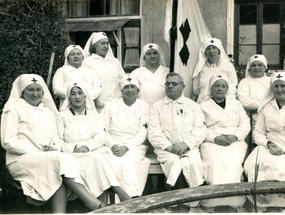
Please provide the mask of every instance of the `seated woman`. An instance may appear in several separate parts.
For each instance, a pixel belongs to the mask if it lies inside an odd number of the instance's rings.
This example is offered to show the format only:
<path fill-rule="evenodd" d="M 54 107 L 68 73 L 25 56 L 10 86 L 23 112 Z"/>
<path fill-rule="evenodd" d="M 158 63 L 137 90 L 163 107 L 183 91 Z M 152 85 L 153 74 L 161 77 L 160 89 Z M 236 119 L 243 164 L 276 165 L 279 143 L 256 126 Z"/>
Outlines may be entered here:
<path fill-rule="evenodd" d="M 124 71 L 119 60 L 114 57 L 107 35 L 103 32 L 94 32 L 90 37 L 87 42 L 84 48 L 84 54 L 85 58 L 83 62 L 83 65 L 93 70 L 93 71 L 98 77 L 100 81 L 102 87 L 102 91 L 99 97 L 95 100 L 95 104 L 98 112 L 101 112 L 104 106 L 110 99 L 115 98 L 121 95 L 119 84 L 120 79 L 125 75 Z"/>
<path fill-rule="evenodd" d="M 53 78 L 53 90 L 54 94 L 60 98 L 60 108 L 63 102 L 66 97 L 66 90 L 68 86 L 74 83 L 80 83 L 85 84 L 88 88 L 88 92 L 93 101 L 97 98 L 101 92 L 101 88 L 99 79 L 95 73 L 90 69 L 82 65 L 83 60 L 84 58 L 83 53 L 83 49 L 78 45 L 69 45 L 65 50 L 65 62 L 63 66 L 57 70 Z"/>
<path fill-rule="evenodd" d="M 162 51 L 158 45 L 153 43 L 149 43 L 144 46 L 142 50 L 140 62 L 140 67 L 136 69 L 131 73 L 131 77 L 135 77 L 139 81 L 140 85 L 139 97 L 143 100 L 147 102 L 151 105 L 161 99 L 165 96 L 165 88 L 164 84 L 166 76 L 169 72 L 169 69 L 165 65 L 165 61 L 164 56 Z"/>
<path fill-rule="evenodd" d="M 285 127 L 285 75 L 285 71 L 279 71 L 273 73 L 271 77 L 270 86 L 265 95 L 262 102 L 259 107 L 257 121 L 253 133 L 257 146 L 246 159 L 244 167 L 249 182 L 257 181 L 285 181 L 285 171 L 284 167 L 285 157 L 285 141 L 284 137 Z M 276 195 L 259 196 L 257 203 L 260 206 L 284 206 L 284 194 Z M 257 173 L 256 171 L 256 166 L 259 165 Z M 263 201 L 260 201 L 262 197 Z"/>
<path fill-rule="evenodd" d="M 266 57 L 262 55 L 257 54 L 250 57 L 247 62 L 245 78 L 241 80 L 238 86 L 238 90 L 237 92 L 239 101 L 241 102 L 244 107 L 245 108 L 249 110 L 257 110 L 264 96 L 264 94 L 268 89 L 270 85 L 270 79 L 267 75 L 266 77 L 267 67 L 267 62 Z"/>
<path fill-rule="evenodd" d="M 77 158 L 80 164 L 80 169 L 81 175 L 85 182 L 89 192 L 101 199 L 103 192 L 110 188 L 116 193 L 117 193 L 121 201 L 131 199 L 121 188 L 114 174 L 109 162 L 109 154 L 111 154 L 110 149 L 103 145 L 106 143 L 107 137 L 104 127 L 104 124 L 101 115 L 97 112 L 85 86 L 84 85 L 76 83 L 67 87 L 66 98 L 61 108 L 57 122 L 59 137 L 61 139 L 65 142 L 63 151 L 69 153 L 74 153 L 73 155 Z"/>
<path fill-rule="evenodd" d="M 111 149 L 113 154 L 112 159 L 113 167 L 122 188 L 132 197 L 141 196 L 145 185 L 149 170 L 150 162 L 145 156 L 148 146 L 143 144 L 147 136 L 147 128 L 149 107 L 148 103 L 138 98 L 137 97 L 139 90 L 139 84 L 137 80 L 128 76 L 126 76 L 120 80 L 120 86 L 123 96 L 115 99 L 106 104 L 106 105 L 102 112 L 104 117 L 104 121 L 106 125 L 106 129 L 110 139 L 108 145 Z"/>
<path fill-rule="evenodd" d="M 240 182 L 242 177 L 243 169 L 242 164 L 245 158 L 247 148 L 247 144 L 244 140 L 250 130 L 250 123 L 249 118 L 241 104 L 238 100 L 226 98 L 230 83 L 227 77 L 218 75 L 219 76 L 213 76 L 210 80 L 208 92 L 208 99 L 201 104 L 202 111 L 204 112 L 206 118 L 207 132 L 205 142 L 201 144 L 200 148 L 203 166 L 204 176 L 207 183 L 211 185 L 214 184 L 219 184 Z M 222 204 L 221 200 L 218 204 Z"/>
<path fill-rule="evenodd" d="M 58 137 L 55 121 L 55 117 L 57 111 L 47 87 L 43 80 L 40 76 L 33 74 L 22 74 L 14 81 L 9 99 L 5 105 L 1 120 L 1 142 L 3 147 L 6 151 L 6 164 L 9 171 L 15 180 L 20 182 L 24 193 L 27 197 L 28 202 L 36 205 L 40 205 L 51 199 L 53 213 L 64 213 L 66 204 L 67 197 L 71 197 L 71 191 L 79 197 L 90 210 L 94 210 L 105 205 L 88 192 L 80 175 L 79 163 L 73 156 L 58 151 L 61 147 L 61 142 Z"/>
<path fill-rule="evenodd" d="M 203 42 L 199 51 L 199 59 L 196 65 L 193 75 L 193 92 L 197 98 L 197 103 L 201 105 L 201 102 L 205 101 L 209 82 L 209 79 L 214 75 L 218 75 L 220 74 L 228 77 L 231 83 L 230 90 L 227 95 L 232 98 L 236 98 L 236 87 L 238 83 L 237 77 L 235 69 L 233 65 L 229 60 L 223 48 L 221 40 L 214 38 L 210 38 L 203 41 Z"/>

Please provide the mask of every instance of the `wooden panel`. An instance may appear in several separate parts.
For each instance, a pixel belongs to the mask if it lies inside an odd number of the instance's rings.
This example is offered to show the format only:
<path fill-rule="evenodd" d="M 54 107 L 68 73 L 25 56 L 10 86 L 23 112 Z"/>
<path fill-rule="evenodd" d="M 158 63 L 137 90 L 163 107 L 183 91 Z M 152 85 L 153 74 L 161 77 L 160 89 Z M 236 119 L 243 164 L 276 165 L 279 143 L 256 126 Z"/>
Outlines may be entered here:
<path fill-rule="evenodd" d="M 141 213 L 149 211 L 153 209 L 160 208 L 166 206 L 182 203 L 201 200 L 205 199 L 236 196 L 252 195 L 254 192 L 253 190 L 254 186 L 254 182 L 246 182 L 242 183 L 225 184 L 217 185 L 210 185 L 194 188 L 190 188 L 171 191 L 154 194 L 133 199 L 119 203 L 94 211 L 89 213 Z M 256 194 L 275 193 L 285 193 L 285 182 L 257 182 L 255 192 Z"/>

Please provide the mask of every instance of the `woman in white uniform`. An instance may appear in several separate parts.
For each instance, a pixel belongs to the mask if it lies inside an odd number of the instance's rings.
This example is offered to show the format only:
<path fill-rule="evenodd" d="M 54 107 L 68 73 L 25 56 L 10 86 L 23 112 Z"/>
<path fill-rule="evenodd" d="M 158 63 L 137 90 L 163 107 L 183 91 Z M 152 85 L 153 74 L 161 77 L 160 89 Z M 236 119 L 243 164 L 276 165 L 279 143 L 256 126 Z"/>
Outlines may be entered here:
<path fill-rule="evenodd" d="M 223 48 L 221 40 L 214 38 L 211 38 L 204 40 L 199 51 L 199 59 L 196 65 L 193 75 L 193 92 L 196 97 L 198 105 L 205 101 L 209 82 L 209 79 L 214 75 L 220 75 L 228 77 L 232 86 L 230 87 L 231 91 L 228 92 L 228 96 L 232 98 L 236 98 L 236 89 L 238 82 L 236 72 L 234 67 L 232 63 L 228 59 Z"/>
<path fill-rule="evenodd" d="M 105 146 L 107 138 L 102 117 L 96 110 L 85 86 L 80 84 L 75 83 L 67 88 L 66 97 L 57 120 L 57 124 L 59 136 L 64 142 L 64 152 L 71 153 L 79 160 L 81 175 L 83 178 L 90 193 L 101 198 L 103 193 L 109 189 L 112 189 L 119 197 L 122 202 L 131 198 L 122 190 L 116 177 L 109 163 L 110 149 Z"/>
<path fill-rule="evenodd" d="M 204 113 L 206 118 L 207 130 L 205 141 L 201 144 L 200 149 L 202 159 L 204 175 L 206 181 L 209 185 L 241 182 L 243 171 L 242 165 L 246 156 L 247 148 L 247 144 L 244 140 L 250 130 L 250 121 L 241 103 L 235 99 L 226 98 L 230 83 L 227 77 L 218 75 L 219 76 L 214 76 L 210 79 L 207 100 L 201 103 L 201 108 Z M 244 203 L 245 199 L 244 197 L 239 204 L 238 201 L 227 201 L 229 205 L 240 206 Z M 204 201 L 203 204 L 208 205 L 212 204 L 216 206 L 213 201 Z M 223 201 L 218 198 L 217 205 L 223 205 Z"/>
<path fill-rule="evenodd" d="M 40 76 L 33 74 L 22 74 L 14 81 L 9 99 L 5 105 L 1 120 L 1 142 L 3 147 L 6 151 L 6 164 L 9 171 L 15 180 L 20 182 L 24 193 L 27 197 L 27 201 L 32 204 L 40 205 L 51 199 L 53 213 L 64 213 L 67 199 L 72 197 L 70 190 L 79 197 L 90 210 L 94 210 L 105 205 L 88 192 L 80 175 L 80 171 L 78 162 L 73 156 L 60 152 L 62 144 L 58 137 L 55 121 L 55 117 L 57 111 L 47 87 L 43 80 Z"/>
<path fill-rule="evenodd" d="M 89 95 L 93 101 L 98 97 L 101 92 L 101 88 L 99 79 L 97 75 L 89 68 L 82 66 L 83 58 L 84 60 L 83 49 L 78 45 L 69 45 L 65 50 L 65 62 L 63 66 L 57 70 L 53 78 L 53 90 L 54 94 L 60 98 L 60 108 L 63 102 L 66 97 L 66 90 L 68 86 L 74 83 L 81 83 L 87 86 Z"/>
<path fill-rule="evenodd" d="M 165 61 L 163 53 L 161 49 L 158 45 L 153 43 L 149 43 L 144 46 L 142 50 L 140 62 L 140 67 L 136 69 L 131 73 L 131 77 L 135 77 L 139 81 L 140 85 L 140 90 L 139 94 L 139 98 L 147 102 L 151 105 L 161 99 L 165 96 L 165 89 L 164 84 L 166 76 L 169 72 L 169 69 L 165 65 Z"/>
<path fill-rule="evenodd" d="M 111 99 L 122 95 L 119 86 L 119 82 L 121 78 L 125 75 L 125 73 L 118 59 L 114 57 L 111 49 L 107 35 L 103 32 L 94 32 L 89 39 L 86 44 L 84 48 L 84 52 L 85 58 L 83 62 L 83 65 L 93 70 L 99 78 L 102 88 L 101 94 L 100 94 L 99 98 L 95 100 L 95 105 L 99 113 L 106 103 Z"/>
<path fill-rule="evenodd" d="M 255 176 L 257 181 L 285 181 L 285 171 L 284 167 L 285 157 L 285 141 L 284 137 L 285 129 L 285 71 L 279 71 L 272 74 L 270 83 L 270 87 L 265 94 L 262 102 L 259 107 L 257 120 L 253 134 L 256 144 L 258 145 L 246 159 L 244 169 L 249 181 L 251 182 L 255 181 Z M 276 206 L 283 207 L 285 203 L 285 198 L 284 194 L 275 194 L 277 195 L 258 196 L 257 201 L 257 205 L 261 207 L 271 207 Z M 257 164 L 259 172 L 255 173 Z"/>
<path fill-rule="evenodd" d="M 106 125 L 107 134 L 109 135 L 109 146 L 113 152 L 112 161 L 118 179 L 122 188 L 132 197 L 141 196 L 145 185 L 149 170 L 150 162 L 145 156 L 148 146 L 143 144 L 147 136 L 147 128 L 149 107 L 148 103 L 136 97 L 139 90 L 139 84 L 137 80 L 126 75 L 120 82 L 120 86 L 123 96 L 115 99 L 106 104 L 105 108 L 103 110 L 104 121 Z"/>

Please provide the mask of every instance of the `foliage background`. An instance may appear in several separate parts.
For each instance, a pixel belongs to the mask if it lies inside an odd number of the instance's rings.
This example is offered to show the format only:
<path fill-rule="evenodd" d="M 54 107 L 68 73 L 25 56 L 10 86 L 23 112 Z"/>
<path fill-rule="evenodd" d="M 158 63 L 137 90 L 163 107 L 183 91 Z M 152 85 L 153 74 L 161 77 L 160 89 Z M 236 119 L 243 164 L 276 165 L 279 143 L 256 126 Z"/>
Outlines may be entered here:
<path fill-rule="evenodd" d="M 2 109 L 9 96 L 12 84 L 16 77 L 24 73 L 33 73 L 41 75 L 46 82 L 47 79 L 51 55 L 55 47 L 55 55 L 53 67 L 53 73 L 64 64 L 64 50 L 70 43 L 68 32 L 66 28 L 65 18 L 63 14 L 63 2 L 60 0 L 12 0 L 8 1 L 3 14 L 0 18 L 1 21 L 0 26 L 0 48 L 2 54 L 0 58 L 0 85 L 2 89 L 0 96 L 0 108 Z"/>

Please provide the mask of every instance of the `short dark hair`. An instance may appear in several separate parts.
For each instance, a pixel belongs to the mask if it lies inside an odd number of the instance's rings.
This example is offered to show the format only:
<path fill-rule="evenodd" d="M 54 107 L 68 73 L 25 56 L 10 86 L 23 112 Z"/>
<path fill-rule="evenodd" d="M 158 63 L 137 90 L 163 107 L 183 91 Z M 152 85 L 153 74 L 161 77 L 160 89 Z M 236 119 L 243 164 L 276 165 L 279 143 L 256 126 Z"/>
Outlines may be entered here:
<path fill-rule="evenodd" d="M 95 45 L 96 43 L 93 44 L 90 44 L 89 48 L 89 52 L 92 53 L 94 53 L 95 55 L 96 51 Z"/>
<path fill-rule="evenodd" d="M 166 79 L 169 77 L 177 76 L 182 80 L 180 81 L 184 82 L 184 80 L 182 76 L 178 73 L 174 72 L 169 72 L 166 77 Z"/>

